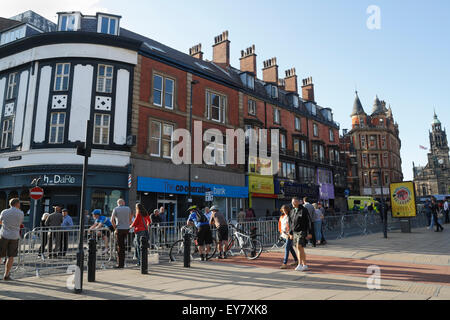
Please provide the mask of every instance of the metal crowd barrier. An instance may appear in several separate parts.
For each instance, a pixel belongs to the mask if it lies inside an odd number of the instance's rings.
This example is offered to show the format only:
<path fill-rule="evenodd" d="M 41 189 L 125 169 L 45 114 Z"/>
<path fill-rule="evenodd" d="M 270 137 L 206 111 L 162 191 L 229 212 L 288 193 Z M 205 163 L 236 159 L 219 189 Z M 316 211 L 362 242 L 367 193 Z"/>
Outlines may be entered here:
<path fill-rule="evenodd" d="M 19 245 L 19 254 L 17 258 L 17 264 L 12 270 L 15 276 L 40 276 L 49 274 L 66 272 L 68 267 L 76 264 L 76 255 L 78 251 L 79 243 L 79 229 L 75 226 L 70 228 L 54 227 L 37 228 L 25 234 Z M 89 230 L 87 226 L 84 233 L 84 252 L 85 258 L 87 261 L 88 249 L 88 240 L 93 237 L 97 240 L 97 260 L 96 265 L 98 269 L 105 269 L 114 265 L 112 259 L 112 249 L 113 243 L 110 230 L 106 228 L 94 230 Z"/>

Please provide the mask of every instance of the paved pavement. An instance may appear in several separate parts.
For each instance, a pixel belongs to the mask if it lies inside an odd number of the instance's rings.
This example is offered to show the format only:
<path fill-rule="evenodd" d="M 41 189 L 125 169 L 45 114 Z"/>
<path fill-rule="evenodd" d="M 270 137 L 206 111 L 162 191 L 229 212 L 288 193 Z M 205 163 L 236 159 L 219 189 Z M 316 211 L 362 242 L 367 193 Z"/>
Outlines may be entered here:
<path fill-rule="evenodd" d="M 84 290 L 82 295 L 77 295 L 66 288 L 67 275 L 28 278 L 10 282 L 0 282 L 0 299 L 58 300 L 63 299 L 86 300 L 169 299 L 180 300 L 212 299 L 263 300 L 267 299 L 280 300 L 327 299 L 354 300 L 441 299 L 450 300 L 450 233 L 447 229 L 442 233 L 436 233 L 423 229 L 417 230 L 412 234 L 391 233 L 388 240 L 384 239 L 381 234 L 330 241 L 328 246 L 308 249 L 310 271 L 305 273 L 279 269 L 281 252 L 263 253 L 260 259 L 250 262 L 238 256 L 228 261 L 194 262 L 191 269 L 187 270 L 180 263 L 151 265 L 149 275 L 141 275 L 138 269 L 112 270 L 97 272 L 97 283 L 84 282 Z M 381 290 L 371 290 L 367 289 L 367 266 L 377 264 L 381 269 Z M 202 274 L 202 279 L 193 279 L 196 274 Z"/>

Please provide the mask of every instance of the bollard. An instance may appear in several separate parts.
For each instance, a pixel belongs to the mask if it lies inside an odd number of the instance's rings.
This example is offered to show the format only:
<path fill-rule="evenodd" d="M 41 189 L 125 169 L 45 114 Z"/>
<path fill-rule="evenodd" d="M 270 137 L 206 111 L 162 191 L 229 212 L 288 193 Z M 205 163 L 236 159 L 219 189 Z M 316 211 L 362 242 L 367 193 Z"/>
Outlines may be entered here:
<path fill-rule="evenodd" d="M 97 252 L 96 246 L 96 242 L 95 238 L 91 238 L 88 242 L 89 243 L 88 256 L 88 282 L 95 282 L 96 262 L 96 250 Z"/>
<path fill-rule="evenodd" d="M 185 232 L 184 237 L 183 243 L 184 247 L 184 267 L 186 268 L 190 268 L 190 254 L 191 238 L 189 234 Z"/>
<path fill-rule="evenodd" d="M 140 239 L 141 259 L 141 274 L 148 274 L 148 239 L 145 237 L 141 237 Z"/>
<path fill-rule="evenodd" d="M 256 247 L 255 243 L 257 242 L 253 241 L 257 238 L 257 227 L 252 227 L 250 233 L 250 237 L 252 241 L 252 246 L 251 257 L 255 257 L 256 255 Z"/>

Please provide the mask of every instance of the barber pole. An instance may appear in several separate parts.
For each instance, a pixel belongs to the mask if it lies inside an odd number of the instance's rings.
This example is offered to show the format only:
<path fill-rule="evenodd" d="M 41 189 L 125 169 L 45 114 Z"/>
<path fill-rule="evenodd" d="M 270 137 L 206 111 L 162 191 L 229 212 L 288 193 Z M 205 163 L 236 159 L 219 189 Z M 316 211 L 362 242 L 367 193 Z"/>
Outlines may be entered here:
<path fill-rule="evenodd" d="M 132 176 L 130 173 L 128 176 L 128 188 L 130 188 L 131 190 L 132 184 Z"/>

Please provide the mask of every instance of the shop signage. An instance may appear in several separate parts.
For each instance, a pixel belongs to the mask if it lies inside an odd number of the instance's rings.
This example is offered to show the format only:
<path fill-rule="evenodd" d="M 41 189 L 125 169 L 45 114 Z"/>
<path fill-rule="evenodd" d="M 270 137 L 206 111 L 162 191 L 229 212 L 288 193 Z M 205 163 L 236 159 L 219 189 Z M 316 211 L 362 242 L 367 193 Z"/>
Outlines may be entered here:
<path fill-rule="evenodd" d="M 274 194 L 274 183 L 273 178 L 272 176 L 268 176 L 250 175 L 248 178 L 249 191 L 250 193 L 267 194 Z"/>
<path fill-rule="evenodd" d="M 76 184 L 76 179 L 74 176 L 70 175 L 60 175 L 56 174 L 54 175 L 44 175 L 43 178 L 43 183 L 49 185 L 71 185 Z"/>
<path fill-rule="evenodd" d="M 189 189 L 189 185 L 187 181 L 170 180 L 144 177 L 137 177 L 137 191 L 142 192 L 151 192 L 177 194 L 188 194 Z M 214 197 L 235 198 L 248 198 L 248 187 L 243 187 L 211 184 L 205 183 L 191 182 L 191 194 L 205 196 L 206 192 L 211 192 Z"/>
<path fill-rule="evenodd" d="M 280 195 L 279 198 L 284 199 L 282 198 L 300 197 L 298 198 L 308 197 L 316 200 L 319 196 L 319 186 L 313 184 L 307 185 L 309 184 L 301 184 L 290 181 L 282 180 L 276 180 L 275 185 L 275 193 Z"/>
<path fill-rule="evenodd" d="M 403 182 L 399 183 L 392 183 L 390 186 L 390 190 L 392 211 L 392 215 L 397 218 L 414 217 L 416 216 L 416 211 L 415 190 L 413 182 Z"/>

